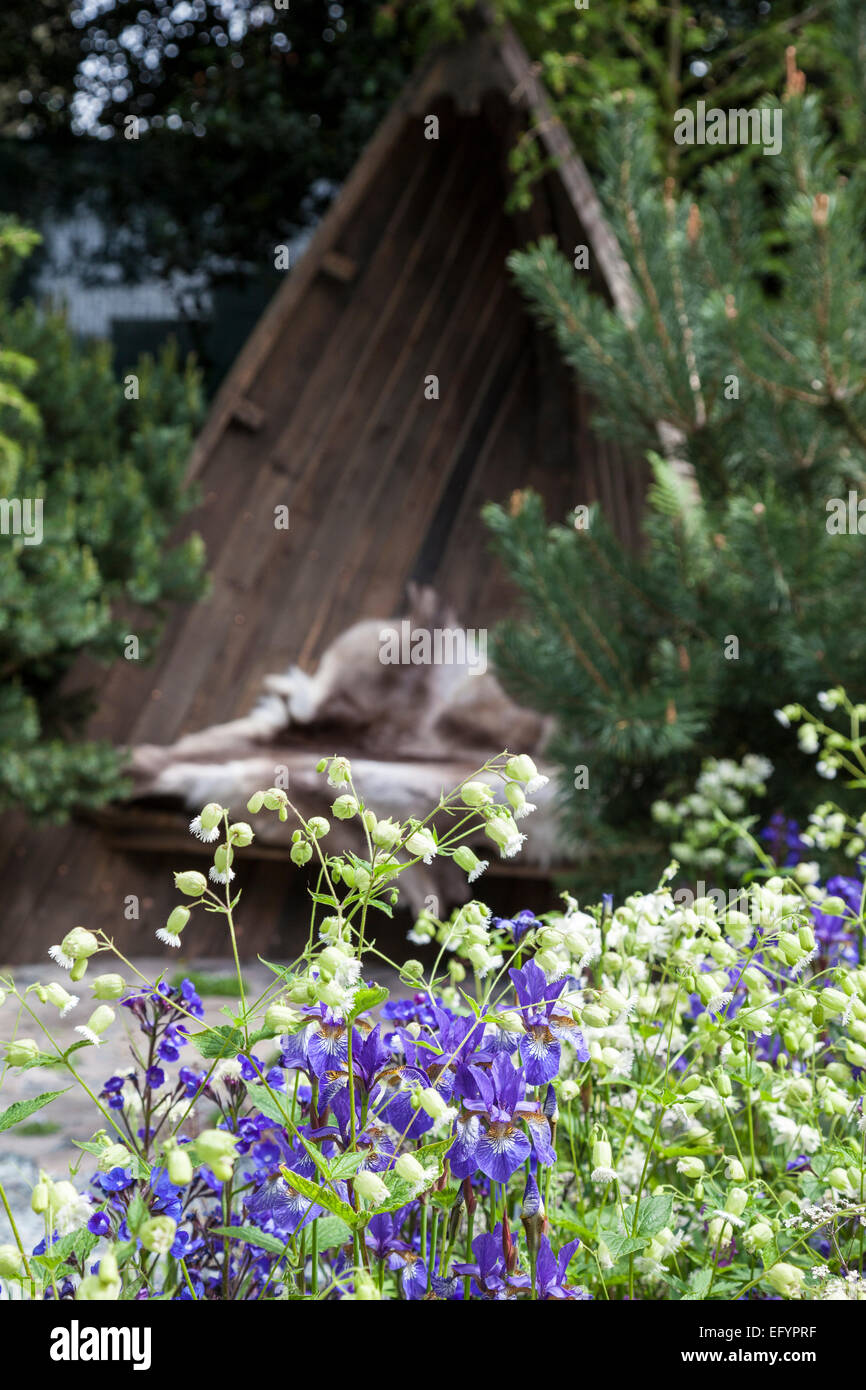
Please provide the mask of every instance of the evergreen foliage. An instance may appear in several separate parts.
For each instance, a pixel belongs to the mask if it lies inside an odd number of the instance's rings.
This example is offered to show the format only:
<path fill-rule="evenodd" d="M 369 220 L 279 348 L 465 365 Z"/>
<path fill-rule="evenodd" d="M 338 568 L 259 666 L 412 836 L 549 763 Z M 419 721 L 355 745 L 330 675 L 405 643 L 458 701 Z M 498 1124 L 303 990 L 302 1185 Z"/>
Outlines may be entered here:
<path fill-rule="evenodd" d="M 197 535 L 170 547 L 167 537 L 192 500 L 183 487 L 185 463 L 199 410 L 198 378 L 191 364 L 182 369 L 170 348 L 156 361 L 143 359 L 137 369 L 137 398 L 126 399 L 136 388 L 114 378 L 109 350 L 102 344 L 84 346 L 71 336 L 61 313 L 40 313 L 31 302 L 12 309 L 7 297 L 12 270 L 33 245 L 33 234 L 9 222 L 0 224 L 0 499 L 7 504 L 42 501 L 42 540 L 16 532 L 16 512 L 5 506 L 0 544 L 0 811 L 18 805 L 38 817 L 61 819 L 76 805 L 99 805 L 120 785 L 119 758 L 114 749 L 79 737 L 91 705 L 86 691 L 70 689 L 66 677 L 82 654 L 106 664 L 123 658 L 129 635 L 137 637 L 140 660 L 150 655 L 169 604 L 198 597 L 202 590 L 203 547 Z"/>
<path fill-rule="evenodd" d="M 513 255 L 512 269 L 536 316 L 553 331 L 565 358 L 597 395 L 596 429 L 650 458 L 653 472 L 641 550 L 628 554 L 597 510 L 586 525 L 547 524 L 539 498 L 529 494 L 485 512 L 498 548 L 526 601 L 526 619 L 506 624 L 497 637 L 497 666 L 513 694 L 558 719 L 554 751 L 563 767 L 564 802 L 576 842 L 609 847 L 633 843 L 655 797 L 683 794 L 707 756 L 741 757 L 755 749 L 786 765 L 769 785 L 772 801 L 795 814 L 801 801 L 798 765 L 781 753 L 783 734 L 773 708 L 842 682 L 861 700 L 866 686 L 866 637 L 860 617 L 864 538 L 838 521 L 850 491 L 866 498 L 866 288 L 863 239 L 864 171 L 850 169 L 829 137 L 818 96 L 803 94 L 802 74 L 791 68 L 783 108 L 784 148 L 774 159 L 751 150 L 705 170 L 698 198 L 663 177 L 649 106 L 640 96 L 611 104 L 602 145 L 605 208 L 631 270 L 637 301 L 632 323 L 601 301 L 551 239 Z M 658 422 L 678 440 L 674 459 L 660 451 Z M 589 788 L 573 790 L 574 767 L 588 767 Z"/>

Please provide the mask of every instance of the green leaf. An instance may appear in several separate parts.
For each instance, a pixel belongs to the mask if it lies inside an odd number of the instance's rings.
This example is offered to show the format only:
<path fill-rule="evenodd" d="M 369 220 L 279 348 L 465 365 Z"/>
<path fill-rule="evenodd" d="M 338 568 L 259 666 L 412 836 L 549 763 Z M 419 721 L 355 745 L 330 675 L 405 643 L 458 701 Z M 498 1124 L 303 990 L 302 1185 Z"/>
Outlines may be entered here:
<path fill-rule="evenodd" d="M 66 1090 L 47 1092 L 29 1100 L 19 1101 L 14 1102 L 0 1114 L 0 1131 L 4 1131 L 13 1127 L 63 1094 L 70 1088 L 66 1088 Z"/>
<path fill-rule="evenodd" d="M 352 1240 L 352 1232 L 349 1226 L 337 1216 L 319 1217 L 313 1224 L 316 1226 L 318 1248 L 319 1252 L 341 1247 Z"/>
<path fill-rule="evenodd" d="M 76 1257 L 82 1266 L 98 1243 L 99 1237 L 85 1229 L 71 1233 L 61 1238 L 46 1249 L 45 1255 L 39 1258 L 51 1269 Z"/>
<path fill-rule="evenodd" d="M 689 1292 L 684 1295 L 684 1301 L 692 1301 L 705 1299 L 710 1287 L 712 1275 L 710 1269 L 699 1269 L 692 1272 L 688 1282 Z"/>
<path fill-rule="evenodd" d="M 328 1164 L 328 1177 L 333 1180 L 344 1180 L 352 1177 L 364 1161 L 367 1155 L 357 1152 L 344 1154 L 339 1156 Z"/>
<path fill-rule="evenodd" d="M 648 1237 L 638 1238 L 623 1234 L 614 1234 L 610 1235 L 604 1234 L 603 1239 L 614 1261 L 644 1248 L 648 1242 Z"/>
<path fill-rule="evenodd" d="M 361 1013 L 376 1007 L 389 998 L 389 990 L 385 987 L 378 986 L 360 989 L 355 996 L 350 1018 L 354 1019 Z"/>
<path fill-rule="evenodd" d="M 149 1210 L 140 1193 L 136 1193 L 129 1204 L 126 1217 L 128 1229 L 132 1235 L 136 1235 L 149 1215 Z"/>
<path fill-rule="evenodd" d="M 668 1224 L 672 1216 L 673 1198 L 672 1194 L 662 1194 L 648 1198 L 646 1202 L 641 1202 L 637 1220 L 637 1228 L 631 1233 L 649 1238 L 655 1235 Z"/>
<path fill-rule="evenodd" d="M 280 1171 L 285 1181 L 303 1196 L 307 1197 L 312 1202 L 324 1207 L 334 1215 L 338 1216 L 353 1230 L 363 1223 L 363 1218 L 344 1202 L 331 1190 L 310 1181 L 297 1173 L 283 1167 Z"/>
<path fill-rule="evenodd" d="M 286 1253 L 286 1242 L 255 1227 L 239 1225 L 239 1226 L 224 1226 L 213 1228 L 213 1234 L 239 1240 L 262 1249 L 271 1254 L 282 1255 Z"/>
<path fill-rule="evenodd" d="M 243 1032 L 227 1025 L 219 1025 L 191 1035 L 189 1040 L 194 1044 L 203 1058 L 214 1059 L 228 1056 L 233 1057 L 244 1048 Z"/>

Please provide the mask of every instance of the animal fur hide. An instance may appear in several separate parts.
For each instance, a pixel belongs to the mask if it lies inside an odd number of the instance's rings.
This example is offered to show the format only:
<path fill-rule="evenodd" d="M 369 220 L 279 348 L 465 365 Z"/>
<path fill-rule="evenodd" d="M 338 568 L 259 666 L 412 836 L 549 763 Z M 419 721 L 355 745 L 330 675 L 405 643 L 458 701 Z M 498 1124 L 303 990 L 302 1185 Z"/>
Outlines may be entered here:
<path fill-rule="evenodd" d="M 380 817 L 425 816 L 441 794 L 505 748 L 539 757 L 550 728 L 546 720 L 512 702 L 489 671 L 472 670 L 471 660 L 441 664 L 383 664 L 380 657 L 385 620 L 356 623 L 332 641 L 312 675 L 293 666 L 284 673 L 264 677 L 262 697 L 247 716 L 186 735 L 170 746 L 140 745 L 131 752 L 136 797 L 179 798 L 190 812 L 213 800 L 225 805 L 238 817 L 252 792 L 271 785 L 283 786 L 304 817 L 328 814 L 334 793 L 314 767 L 320 757 L 342 752 L 351 757 L 355 785 Z M 418 912 L 431 897 L 447 905 L 467 898 L 465 878 L 450 862 L 435 863 L 400 876 L 411 905 Z M 522 825 L 529 836 L 521 856 L 538 865 L 550 864 L 557 851 L 553 778 L 534 798 L 538 810 Z M 452 612 L 442 608 L 433 589 L 410 590 L 412 629 L 461 631 Z M 362 852 L 362 839 L 353 821 L 333 821 L 327 848 Z M 274 817 L 259 817 L 256 833 L 265 842 L 288 844 L 293 826 Z M 477 840 L 488 860 L 498 852 L 483 836 Z M 470 650 L 464 642 L 455 644 L 455 650 Z"/>

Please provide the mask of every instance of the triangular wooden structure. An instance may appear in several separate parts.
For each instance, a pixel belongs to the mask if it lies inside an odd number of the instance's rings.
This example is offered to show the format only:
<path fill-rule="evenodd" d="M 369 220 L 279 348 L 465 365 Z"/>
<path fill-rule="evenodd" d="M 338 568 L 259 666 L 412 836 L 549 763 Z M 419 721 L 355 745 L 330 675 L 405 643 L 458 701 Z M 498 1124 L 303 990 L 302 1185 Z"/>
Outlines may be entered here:
<path fill-rule="evenodd" d="M 425 62 L 393 107 L 251 337 L 217 396 L 190 463 L 190 478 L 203 496 L 188 525 L 204 535 L 212 579 L 211 597 L 174 615 L 152 667 L 122 661 L 100 678 L 101 704 L 91 732 L 120 744 L 171 743 L 181 734 L 240 715 L 254 703 L 263 675 L 295 662 L 308 666 L 336 634 L 360 618 L 399 614 L 410 580 L 432 584 L 471 627 L 489 626 L 514 602 L 507 578 L 490 559 L 479 507 L 529 485 L 543 494 L 553 517 L 597 498 L 622 538 L 636 542 L 645 482 L 645 469 L 590 433 L 591 403 L 546 336 L 535 328 L 506 268 L 508 253 L 538 235 L 552 234 L 566 250 L 587 244 L 598 289 L 628 318 L 634 304 L 628 273 L 582 163 L 514 33 L 508 27 L 492 29 Z M 80 923 L 121 933 L 131 950 L 149 950 L 172 896 L 170 874 L 183 855 L 141 855 L 147 834 L 122 838 L 127 814 L 119 810 L 111 834 L 83 824 L 42 832 L 11 820 L 0 853 L 7 888 L 0 932 L 0 958 L 34 958 L 69 927 Z M 556 164 L 538 185 L 530 212 L 507 214 L 508 151 L 529 126 Z M 247 895 L 277 931 L 285 895 L 284 865 L 262 863 Z M 124 902 L 133 895 L 141 904 L 138 920 L 124 920 Z M 435 376 L 439 399 L 428 399 Z"/>

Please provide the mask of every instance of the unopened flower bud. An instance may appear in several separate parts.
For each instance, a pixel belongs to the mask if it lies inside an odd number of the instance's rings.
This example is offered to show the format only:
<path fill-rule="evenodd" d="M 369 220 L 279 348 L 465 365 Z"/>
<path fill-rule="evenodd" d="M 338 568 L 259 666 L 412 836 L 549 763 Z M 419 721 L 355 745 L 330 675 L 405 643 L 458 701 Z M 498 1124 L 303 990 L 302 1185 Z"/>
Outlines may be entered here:
<path fill-rule="evenodd" d="M 337 798 L 332 805 L 332 812 L 335 817 L 340 820 L 349 819 L 353 817 L 357 814 L 359 808 L 359 804 L 354 796 L 348 794 L 344 794 Z"/>
<path fill-rule="evenodd" d="M 425 1169 L 411 1153 L 402 1153 L 395 1163 L 395 1171 L 403 1179 L 414 1184 L 424 1183 L 426 1179 Z"/>
<path fill-rule="evenodd" d="M 387 1202 L 390 1198 L 390 1192 L 383 1180 L 377 1174 L 367 1170 L 361 1170 L 356 1173 L 353 1181 L 356 1194 L 363 1199 L 379 1204 Z"/>
<path fill-rule="evenodd" d="M 203 874 L 197 871 L 184 871 L 174 873 L 175 887 L 186 896 L 199 897 L 207 890 L 207 879 Z"/>
<path fill-rule="evenodd" d="M 110 1001 L 119 999 L 126 988 L 125 980 L 121 975 L 114 973 L 107 973 L 94 978 L 91 984 L 91 988 L 96 999 Z"/>
<path fill-rule="evenodd" d="M 296 865 L 301 867 L 309 862 L 313 855 L 312 847 L 305 841 L 300 841 L 292 846 L 290 853 L 291 861 Z"/>
<path fill-rule="evenodd" d="M 85 961 L 99 950 L 99 942 L 94 934 L 82 927 L 76 927 L 65 936 L 59 946 L 52 946 L 48 953 L 51 958 L 64 969 L 72 970 L 75 965 Z"/>
<path fill-rule="evenodd" d="M 187 1186 L 193 1179 L 193 1166 L 186 1146 L 179 1146 L 170 1150 L 167 1157 L 167 1168 L 169 1179 L 174 1186 Z"/>
<path fill-rule="evenodd" d="M 5 1052 L 5 1060 L 8 1065 L 17 1067 L 26 1065 L 40 1055 L 40 1049 L 38 1043 L 33 1039 L 24 1037 L 3 1044 Z"/>
<path fill-rule="evenodd" d="M 494 791 L 488 784 L 480 781 L 469 781 L 460 788 L 460 796 L 465 805 L 477 809 L 490 804 L 494 799 Z"/>
<path fill-rule="evenodd" d="M 15 1245 L 5 1243 L 0 1245 L 0 1278 L 17 1278 L 24 1271 L 24 1260 L 21 1253 Z"/>
<path fill-rule="evenodd" d="M 770 1268 L 766 1273 L 765 1278 L 775 1292 L 786 1298 L 797 1298 L 800 1294 L 805 1276 L 803 1270 L 781 1261 Z"/>
<path fill-rule="evenodd" d="M 139 1229 L 138 1234 L 144 1248 L 155 1254 L 162 1255 L 168 1254 L 174 1242 L 177 1229 L 176 1223 L 172 1218 L 165 1215 L 157 1215 L 146 1220 Z"/>

